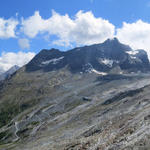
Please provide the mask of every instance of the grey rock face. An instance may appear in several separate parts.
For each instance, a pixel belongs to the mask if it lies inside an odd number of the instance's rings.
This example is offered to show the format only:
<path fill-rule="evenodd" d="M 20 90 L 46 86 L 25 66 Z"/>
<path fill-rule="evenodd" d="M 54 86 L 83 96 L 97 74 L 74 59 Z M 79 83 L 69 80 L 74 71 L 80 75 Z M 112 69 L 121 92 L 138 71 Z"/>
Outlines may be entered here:
<path fill-rule="evenodd" d="M 87 65 L 98 71 L 103 72 L 108 72 L 115 67 L 119 67 L 123 70 L 127 71 L 128 72 L 135 72 L 140 71 L 145 72 L 150 70 L 150 66 L 147 54 L 144 50 L 139 50 L 133 51 L 129 46 L 122 44 L 115 38 L 111 40 L 109 39 L 104 42 L 105 43 L 99 44 L 95 44 L 95 45 L 76 48 L 65 52 L 60 51 L 56 49 L 47 50 L 43 50 L 30 61 L 26 66 L 26 71 L 31 72 L 31 71 L 42 70 L 46 72 L 47 71 L 58 70 L 63 68 L 67 66 L 70 71 L 73 72 L 85 72 L 87 71 L 83 68 L 86 68 Z"/>

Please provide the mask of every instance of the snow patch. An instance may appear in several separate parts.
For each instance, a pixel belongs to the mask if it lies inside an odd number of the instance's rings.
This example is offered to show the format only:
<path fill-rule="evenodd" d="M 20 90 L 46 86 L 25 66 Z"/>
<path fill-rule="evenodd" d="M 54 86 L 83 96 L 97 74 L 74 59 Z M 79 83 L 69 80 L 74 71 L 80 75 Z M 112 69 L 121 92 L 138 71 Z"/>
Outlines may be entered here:
<path fill-rule="evenodd" d="M 100 62 L 110 67 L 112 67 L 112 66 L 114 62 L 113 60 L 109 59 L 101 59 Z"/>
<path fill-rule="evenodd" d="M 92 73 L 93 72 L 99 75 L 103 75 L 103 76 L 108 74 L 105 72 L 100 72 L 94 69 L 92 69 Z"/>
<path fill-rule="evenodd" d="M 137 61 L 142 61 L 136 57 L 136 53 L 137 54 L 140 52 L 137 50 L 131 50 L 133 51 L 128 51 L 126 52 L 130 57 L 132 60 Z"/>
<path fill-rule="evenodd" d="M 131 55 L 135 55 L 139 53 L 139 51 L 135 50 L 131 50 L 133 51 L 126 51 L 127 54 Z"/>
<path fill-rule="evenodd" d="M 102 72 L 95 70 L 91 64 L 89 63 L 88 63 L 83 66 L 83 70 L 87 73 L 95 73 L 99 75 L 103 75 L 103 76 L 108 74 L 106 72 Z M 80 71 L 80 73 L 81 73 L 81 72 Z"/>
<path fill-rule="evenodd" d="M 45 61 L 40 64 L 44 65 L 48 65 L 49 63 L 56 64 L 65 57 L 63 55 L 62 57 L 56 58 L 46 61 Z"/>
<path fill-rule="evenodd" d="M 134 56 L 129 56 L 133 59 L 138 59 Z"/>

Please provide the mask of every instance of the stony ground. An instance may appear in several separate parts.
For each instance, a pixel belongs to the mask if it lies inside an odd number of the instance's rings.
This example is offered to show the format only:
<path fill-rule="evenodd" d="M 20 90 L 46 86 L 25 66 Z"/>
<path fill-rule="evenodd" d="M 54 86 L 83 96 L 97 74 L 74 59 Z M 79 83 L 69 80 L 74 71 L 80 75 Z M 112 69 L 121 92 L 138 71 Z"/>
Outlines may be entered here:
<path fill-rule="evenodd" d="M 8 119 L 7 123 L 3 120 L 0 130 L 0 149 L 5 150 L 82 150 L 146 150 L 150 149 L 150 79 L 150 75 L 146 74 L 114 75 L 100 76 L 94 73 L 80 74 L 72 74 L 64 69 L 57 72 L 49 72 L 45 73 L 39 72 L 33 73 L 25 73 L 23 67 L 18 73 L 5 83 L 1 85 L 0 97 L 1 109 L 0 115 L 1 115 Z M 7 106 L 5 110 L 2 106 Z M 7 112 L 11 110 L 11 114 Z"/>

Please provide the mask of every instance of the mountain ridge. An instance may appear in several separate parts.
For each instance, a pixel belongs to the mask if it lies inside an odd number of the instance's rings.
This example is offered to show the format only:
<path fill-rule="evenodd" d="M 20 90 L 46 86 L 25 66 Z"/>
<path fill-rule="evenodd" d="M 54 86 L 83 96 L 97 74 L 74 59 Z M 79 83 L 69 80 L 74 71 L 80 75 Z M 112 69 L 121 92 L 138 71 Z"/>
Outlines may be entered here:
<path fill-rule="evenodd" d="M 75 48 L 64 52 L 57 49 L 45 50 L 43 50 L 34 57 L 26 66 L 26 71 L 34 71 L 42 69 L 44 71 L 48 71 L 57 70 L 61 68 L 63 68 L 67 66 L 70 71 L 73 72 L 85 72 L 84 67 L 88 64 L 89 64 L 96 70 L 102 72 L 107 72 L 107 73 L 113 68 L 117 66 L 121 68 L 124 71 L 131 72 L 140 71 L 144 72 L 150 70 L 150 65 L 147 54 L 144 50 L 136 50 L 135 54 L 129 52 L 133 52 L 133 51 L 130 47 L 119 42 L 118 39 L 114 38 L 115 39 L 109 39 L 104 42 L 105 43 L 90 45 L 92 46 L 87 46 Z"/>
<path fill-rule="evenodd" d="M 150 84 L 149 63 L 146 53 L 142 50 L 135 51 L 131 51 L 130 47 L 120 43 L 116 40 L 108 40 L 101 44 L 76 48 L 67 52 L 61 52 L 57 49 L 47 50 L 43 50 L 38 54 L 26 65 L 22 67 L 0 84 L 0 149 L 5 150 L 33 150 L 37 149 L 48 150 L 75 150 L 80 149 L 103 150 L 107 149 L 124 150 L 130 150 L 135 148 L 138 150 L 149 147 L 149 140 L 150 134 L 149 130 L 150 120 Z"/>

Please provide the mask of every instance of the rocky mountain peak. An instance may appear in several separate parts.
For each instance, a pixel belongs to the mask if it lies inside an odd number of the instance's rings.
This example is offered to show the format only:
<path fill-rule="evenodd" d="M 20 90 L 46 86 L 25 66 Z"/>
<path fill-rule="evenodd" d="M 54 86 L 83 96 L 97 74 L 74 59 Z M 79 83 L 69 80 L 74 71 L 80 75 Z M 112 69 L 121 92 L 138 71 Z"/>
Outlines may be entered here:
<path fill-rule="evenodd" d="M 111 39 L 106 39 L 108 40 L 104 41 L 105 45 L 107 43 L 111 44 L 109 43 L 118 44 L 120 43 L 118 39 L 115 37 Z"/>
<path fill-rule="evenodd" d="M 32 59 L 26 66 L 26 71 L 34 71 L 39 70 L 48 71 L 57 70 L 66 67 L 72 72 L 88 72 L 85 69 L 87 65 L 91 67 L 97 71 L 106 73 L 110 72 L 113 68 L 117 66 L 121 68 L 121 70 L 129 72 L 146 71 L 148 71 L 150 67 L 149 62 L 147 55 L 147 54 L 144 50 L 140 50 L 134 51 L 127 45 L 120 43 L 118 39 L 114 38 L 115 39 L 109 39 L 104 42 L 105 43 L 90 45 L 92 46 L 87 46 L 75 48 L 64 52 L 57 49 L 45 50 L 43 50 Z"/>

